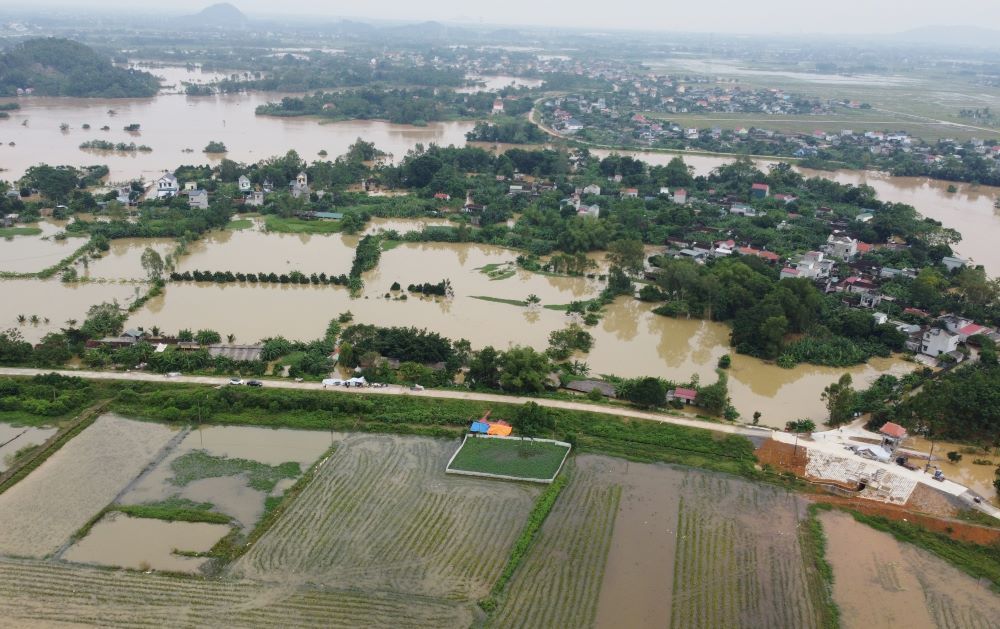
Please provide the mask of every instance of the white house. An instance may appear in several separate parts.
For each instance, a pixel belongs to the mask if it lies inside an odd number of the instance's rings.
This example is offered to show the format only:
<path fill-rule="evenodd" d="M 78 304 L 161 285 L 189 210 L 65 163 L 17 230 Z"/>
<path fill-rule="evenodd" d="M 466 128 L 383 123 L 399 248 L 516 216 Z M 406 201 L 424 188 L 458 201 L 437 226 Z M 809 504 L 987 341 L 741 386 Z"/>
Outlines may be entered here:
<path fill-rule="evenodd" d="M 921 353 L 935 357 L 945 353 L 951 352 L 957 349 L 959 342 L 959 337 L 945 330 L 938 328 L 931 328 L 924 332 L 921 345 Z"/>
<path fill-rule="evenodd" d="M 942 263 L 949 271 L 953 271 L 960 268 L 966 266 L 967 261 L 961 258 L 953 256 L 947 256 L 942 259 Z"/>
<path fill-rule="evenodd" d="M 131 186 L 124 186 L 116 189 L 116 201 L 121 204 L 128 206 L 131 201 Z"/>
<path fill-rule="evenodd" d="M 308 182 L 308 178 L 306 172 L 301 172 L 296 176 L 296 181 L 290 184 L 290 192 L 294 198 L 298 198 L 304 195 L 308 196 L 311 191 Z"/>
<path fill-rule="evenodd" d="M 832 257 L 840 259 L 844 261 L 850 261 L 857 255 L 858 249 L 858 241 L 848 236 L 835 236 L 831 234 L 827 239 L 827 243 L 823 249 L 827 253 Z"/>
<path fill-rule="evenodd" d="M 157 198 L 162 198 L 174 196 L 179 192 L 178 179 L 171 173 L 166 173 L 156 181 L 156 194 Z"/>
<path fill-rule="evenodd" d="M 245 175 L 241 175 L 238 180 L 238 184 L 240 192 L 249 192 L 251 189 L 251 181 Z"/>
<path fill-rule="evenodd" d="M 801 277 L 809 279 L 820 279 L 829 277 L 835 264 L 832 260 L 827 260 L 822 252 L 811 251 L 803 254 L 790 267 L 797 272 L 793 274 L 786 274 L 784 268 L 782 272 L 782 279 L 785 277 Z"/>
<path fill-rule="evenodd" d="M 264 193 L 261 191 L 254 191 L 245 197 L 245 205 L 255 207 L 260 207 L 264 205 Z"/>
<path fill-rule="evenodd" d="M 205 190 L 197 189 L 188 192 L 188 204 L 190 208 L 197 209 L 202 209 L 204 210 L 209 208 L 208 192 Z"/>
<path fill-rule="evenodd" d="M 592 195 L 601 195 L 601 187 L 595 184 L 591 184 L 587 186 L 582 189 L 583 194 Z"/>
<path fill-rule="evenodd" d="M 682 189 L 677 189 L 674 193 L 672 199 L 674 203 L 679 204 L 686 204 L 687 198 L 687 194 L 686 190 Z"/>
<path fill-rule="evenodd" d="M 597 204 L 592 205 L 580 204 L 577 209 L 578 216 L 585 217 L 595 218 L 599 218 L 600 212 L 600 208 Z"/>

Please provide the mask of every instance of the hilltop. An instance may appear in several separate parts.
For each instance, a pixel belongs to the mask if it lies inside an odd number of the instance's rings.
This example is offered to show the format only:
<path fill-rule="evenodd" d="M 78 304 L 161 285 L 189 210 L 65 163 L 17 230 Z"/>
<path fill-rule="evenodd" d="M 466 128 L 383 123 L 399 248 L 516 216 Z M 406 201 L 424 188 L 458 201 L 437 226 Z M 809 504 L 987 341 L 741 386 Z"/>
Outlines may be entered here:
<path fill-rule="evenodd" d="M 206 27 L 229 28 L 246 28 L 249 19 L 235 6 L 229 3 L 216 3 L 205 8 L 196 14 L 185 17 L 185 20 L 196 26 Z"/>
<path fill-rule="evenodd" d="M 0 96 L 16 95 L 18 88 L 31 88 L 35 95 L 87 97 L 107 97 L 111 98 L 152 96 L 159 90 L 159 83 L 156 77 L 146 72 L 125 69 L 114 66 L 109 58 L 99 54 L 87 46 L 67 39 L 46 38 L 26 41 L 0 55 Z"/>

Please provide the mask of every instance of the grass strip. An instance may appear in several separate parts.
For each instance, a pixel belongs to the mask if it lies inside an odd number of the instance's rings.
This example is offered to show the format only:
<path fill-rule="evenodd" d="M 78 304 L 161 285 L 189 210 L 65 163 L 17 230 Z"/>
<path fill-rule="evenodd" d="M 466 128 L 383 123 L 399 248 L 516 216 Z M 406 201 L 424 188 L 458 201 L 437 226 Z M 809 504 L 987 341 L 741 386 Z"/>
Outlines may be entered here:
<path fill-rule="evenodd" d="M 245 473 L 249 476 L 248 485 L 252 488 L 261 491 L 271 491 L 278 482 L 285 478 L 294 478 L 302 472 L 297 462 L 288 462 L 275 466 L 245 459 L 212 456 L 203 451 L 193 450 L 171 461 L 171 468 L 175 474 L 170 483 L 183 487 L 196 480 L 232 476 Z"/>
<path fill-rule="evenodd" d="M 253 221 L 249 219 L 237 219 L 229 221 L 225 227 L 226 230 L 239 230 L 251 228 L 253 225 Z"/>
<path fill-rule="evenodd" d="M 17 236 L 33 236 L 41 234 L 42 230 L 36 227 L 9 227 L 7 228 L 0 228 L 0 238 L 9 238 Z"/>
<path fill-rule="evenodd" d="M 324 234 L 338 233 L 342 230 L 340 221 L 313 220 L 306 220 L 294 218 L 285 218 L 273 215 L 269 215 L 265 217 L 265 225 L 267 230 L 272 232 L 285 233 Z"/>
<path fill-rule="evenodd" d="M 507 585 L 514 573 L 523 561 L 560 494 L 569 481 L 570 474 L 566 473 L 558 478 L 542 492 L 530 514 L 521 533 L 513 545 L 511 554 L 501 574 L 487 597 L 479 601 L 479 607 L 490 614 L 498 608 L 500 598 L 503 594 Z"/>
<path fill-rule="evenodd" d="M 816 598 L 816 607 L 821 627 L 825 629 L 837 629 L 840 625 L 840 610 L 833 598 L 833 588 L 834 576 L 832 567 L 826 559 L 827 541 L 823 528 L 818 516 L 820 511 L 829 509 L 829 505 L 818 503 L 809 505 L 804 525 L 799 528 L 800 542 L 802 549 L 802 555 L 807 567 L 806 572 L 809 589 Z"/>
<path fill-rule="evenodd" d="M 450 469 L 535 479 L 550 479 L 556 474 L 567 452 L 567 447 L 545 442 L 482 438 L 467 438 L 452 462 Z"/>
<path fill-rule="evenodd" d="M 232 519 L 224 514 L 212 511 L 213 505 L 209 503 L 198 503 L 185 499 L 174 497 L 161 502 L 135 505 L 114 505 L 110 510 L 120 512 L 135 518 L 145 518 L 162 520 L 172 522 L 178 521 L 187 522 L 199 522 L 225 524 L 230 524 Z"/>
<path fill-rule="evenodd" d="M 487 296 L 471 296 L 471 298 L 491 302 L 523 307 L 527 307 L 528 303 L 527 301 L 499 298 Z"/>

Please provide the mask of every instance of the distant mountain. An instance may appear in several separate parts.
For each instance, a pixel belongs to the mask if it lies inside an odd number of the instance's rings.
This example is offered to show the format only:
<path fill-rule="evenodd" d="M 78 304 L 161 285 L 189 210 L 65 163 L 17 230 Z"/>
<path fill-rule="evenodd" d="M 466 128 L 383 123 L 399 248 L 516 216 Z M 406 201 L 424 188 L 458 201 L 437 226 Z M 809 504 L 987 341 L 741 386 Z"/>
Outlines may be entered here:
<path fill-rule="evenodd" d="M 989 48 L 1000 49 L 1000 31 L 976 26 L 930 26 L 910 30 L 892 35 L 895 40 L 910 43 L 929 44 L 942 46 L 961 47 Z"/>
<path fill-rule="evenodd" d="M 102 56 L 87 46 L 67 39 L 45 38 L 28 40 L 0 54 L 0 96 L 15 95 L 20 88 L 31 88 L 35 95 L 115 98 L 153 96 L 159 89 L 159 82 L 157 78 L 146 72 L 125 69 L 114 66 L 109 57 Z"/>
<path fill-rule="evenodd" d="M 207 7 L 196 14 L 184 17 L 184 20 L 193 26 L 197 27 L 242 29 L 247 27 L 249 18 L 236 7 L 229 3 L 218 3 Z"/>

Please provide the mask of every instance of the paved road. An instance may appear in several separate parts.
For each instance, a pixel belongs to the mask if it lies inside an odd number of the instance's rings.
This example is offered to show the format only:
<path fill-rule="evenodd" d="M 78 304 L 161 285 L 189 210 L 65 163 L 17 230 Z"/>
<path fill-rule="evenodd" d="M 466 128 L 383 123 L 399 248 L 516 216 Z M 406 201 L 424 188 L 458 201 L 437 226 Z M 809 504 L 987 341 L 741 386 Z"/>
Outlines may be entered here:
<path fill-rule="evenodd" d="M 786 443 L 793 443 L 796 436 L 769 428 L 724 424 L 615 406 L 611 407 L 571 401 L 501 395 L 469 391 L 433 390 L 413 391 L 398 384 L 383 388 L 335 388 L 336 393 L 355 394 L 400 395 L 437 399 L 454 399 L 496 403 L 517 404 L 532 401 L 544 407 L 611 414 L 618 416 L 648 420 L 723 433 L 765 438 L 770 437 Z M 15 376 L 31 376 L 53 372 L 95 380 L 121 380 L 183 383 L 228 386 L 228 377 L 198 376 L 179 376 L 171 378 L 145 372 L 114 372 L 79 370 L 61 370 L 0 367 L 0 375 Z M 973 507 L 1000 519 L 1000 510 L 986 504 L 979 505 L 972 503 L 970 489 L 950 480 L 943 483 L 932 480 L 931 475 L 916 471 L 910 471 L 893 464 L 865 460 L 870 464 L 904 476 L 964 499 Z M 819 439 L 809 440 L 799 438 L 797 446 L 849 457 L 844 448 L 846 440 Z M 320 383 L 288 380 L 263 380 L 266 388 L 306 390 L 324 390 Z"/>

